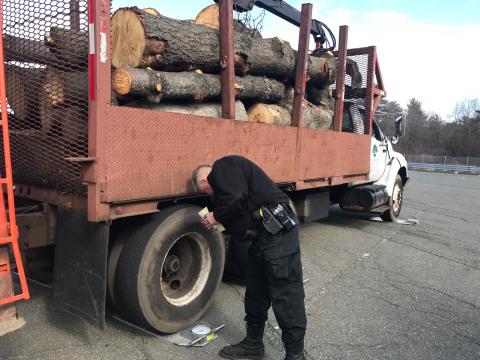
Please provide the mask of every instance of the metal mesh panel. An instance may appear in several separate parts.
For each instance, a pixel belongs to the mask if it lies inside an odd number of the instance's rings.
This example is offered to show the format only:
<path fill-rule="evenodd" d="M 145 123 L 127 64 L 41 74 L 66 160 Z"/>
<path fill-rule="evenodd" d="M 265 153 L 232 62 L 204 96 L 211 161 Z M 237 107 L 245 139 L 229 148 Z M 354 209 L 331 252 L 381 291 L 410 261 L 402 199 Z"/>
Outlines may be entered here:
<path fill-rule="evenodd" d="M 80 164 L 66 161 L 70 157 L 82 157 L 87 155 L 88 87 L 88 79 L 87 4 L 86 0 L 49 0 L 45 1 L 25 0 L 1 0 L 3 8 L 3 28 L 7 94 L 14 181 L 18 183 L 82 196 L 86 191 L 81 181 Z"/>
<path fill-rule="evenodd" d="M 345 79 L 345 85 L 344 108 L 342 122 L 342 131 L 347 132 L 352 132 L 360 134 L 368 134 L 370 125 L 371 101 L 371 95 L 373 84 L 373 48 L 361 48 L 357 49 L 349 49 L 347 52 L 347 59 Z M 336 95 L 336 83 L 333 85 L 334 95 Z"/>

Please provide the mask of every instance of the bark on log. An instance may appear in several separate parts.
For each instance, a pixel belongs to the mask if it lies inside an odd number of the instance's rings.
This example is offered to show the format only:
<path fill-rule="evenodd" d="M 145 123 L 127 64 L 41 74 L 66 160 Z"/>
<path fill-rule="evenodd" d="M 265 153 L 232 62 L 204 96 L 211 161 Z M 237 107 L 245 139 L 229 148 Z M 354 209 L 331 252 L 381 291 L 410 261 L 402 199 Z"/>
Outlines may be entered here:
<path fill-rule="evenodd" d="M 57 64 L 58 60 L 41 41 L 22 38 L 4 34 L 3 38 L 5 53 L 5 61 L 16 61 L 49 65 Z"/>
<path fill-rule="evenodd" d="M 222 105 L 218 103 L 199 103 L 177 104 L 157 104 L 140 100 L 136 100 L 127 103 L 123 106 L 150 109 L 159 111 L 177 113 L 199 116 L 221 118 L 222 116 Z M 246 109 L 242 102 L 236 100 L 235 107 L 235 120 L 239 120 L 244 121 L 248 120 Z"/>
<path fill-rule="evenodd" d="M 54 106 L 62 104 L 66 104 L 66 105 L 82 103 L 88 101 L 88 74 L 85 72 L 67 72 L 61 71 L 52 67 L 46 67 L 44 79 L 42 82 L 42 91 L 44 91 L 46 95 L 46 99 L 43 101 L 49 101 Z"/>
<path fill-rule="evenodd" d="M 56 27 L 51 27 L 49 32 L 45 34 L 44 43 L 63 65 L 65 70 L 79 70 L 85 68 L 88 64 L 88 37 L 86 32 L 72 29 L 67 29 Z"/>
<path fill-rule="evenodd" d="M 192 100 L 199 102 L 209 99 L 218 100 L 221 95 L 220 75 L 203 74 L 201 71 L 191 72 L 160 72 L 151 70 L 135 69 L 116 69 L 112 76 L 112 89 L 121 95 L 125 95 L 129 94 L 134 96 L 156 98 L 158 103 L 161 99 L 182 100 Z M 244 77 L 235 77 L 236 98 L 242 100 L 252 100 L 264 102 L 276 102 L 281 100 L 285 95 L 285 86 L 281 83 L 275 80 L 262 77 L 246 76 Z"/>
<path fill-rule="evenodd" d="M 112 43 L 113 51 L 112 63 L 117 68 L 142 66 L 145 39 L 156 39 L 165 42 L 165 52 L 161 56 L 156 67 L 168 70 L 188 66 L 199 69 L 209 73 L 218 73 L 220 60 L 219 37 L 219 31 L 206 26 L 193 24 L 189 21 L 176 20 L 163 16 L 153 16 L 137 8 L 122 8 L 116 11 L 112 18 L 113 34 L 115 39 Z M 235 32 L 234 37 L 235 63 L 237 73 L 243 75 L 247 73 L 254 75 L 260 75 L 282 79 L 294 79 L 295 75 L 296 53 L 288 43 L 278 38 L 265 39 L 253 38 L 247 34 Z M 335 78 L 337 63 L 333 57 L 329 58 L 309 57 L 308 73 L 309 79 L 321 82 Z"/>
<path fill-rule="evenodd" d="M 7 100 L 15 115 L 15 122 L 11 124 L 14 129 L 23 129 L 38 126 L 38 111 L 39 105 L 38 92 L 31 89 L 32 85 L 32 80 L 35 79 L 42 81 L 45 72 L 44 69 L 38 68 L 26 68 L 13 65 L 5 65 L 5 71 L 7 95 Z"/>

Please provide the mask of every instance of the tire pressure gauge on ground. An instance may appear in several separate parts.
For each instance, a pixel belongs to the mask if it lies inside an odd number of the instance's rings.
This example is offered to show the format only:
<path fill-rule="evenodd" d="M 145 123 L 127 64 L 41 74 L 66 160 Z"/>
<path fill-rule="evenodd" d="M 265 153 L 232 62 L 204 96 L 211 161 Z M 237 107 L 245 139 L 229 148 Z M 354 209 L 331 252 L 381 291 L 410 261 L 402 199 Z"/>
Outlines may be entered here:
<path fill-rule="evenodd" d="M 211 327 L 210 327 L 206 325 L 195 325 L 191 330 L 193 334 L 201 336 L 207 335 L 211 333 L 212 331 Z"/>

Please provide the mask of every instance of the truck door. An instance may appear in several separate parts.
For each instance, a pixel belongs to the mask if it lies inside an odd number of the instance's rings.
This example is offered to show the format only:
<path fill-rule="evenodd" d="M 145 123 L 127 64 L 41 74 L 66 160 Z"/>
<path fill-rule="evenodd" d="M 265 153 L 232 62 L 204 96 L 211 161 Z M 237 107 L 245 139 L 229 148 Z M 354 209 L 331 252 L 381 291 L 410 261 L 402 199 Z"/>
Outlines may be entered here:
<path fill-rule="evenodd" d="M 371 146 L 370 157 L 370 166 L 369 181 L 373 182 L 379 180 L 383 176 L 386 166 L 388 159 L 388 152 L 387 148 L 388 140 L 382 133 L 380 129 L 375 121 L 373 121 L 372 128 Z"/>

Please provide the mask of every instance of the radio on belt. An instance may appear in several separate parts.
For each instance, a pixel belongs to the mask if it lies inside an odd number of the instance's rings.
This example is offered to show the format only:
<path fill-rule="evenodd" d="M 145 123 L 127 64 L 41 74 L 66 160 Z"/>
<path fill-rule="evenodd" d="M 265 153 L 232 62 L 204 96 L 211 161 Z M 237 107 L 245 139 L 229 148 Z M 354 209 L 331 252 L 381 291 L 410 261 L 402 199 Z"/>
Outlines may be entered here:
<path fill-rule="evenodd" d="M 297 225 L 294 219 L 290 216 L 285 208 L 280 204 L 278 204 L 272 207 L 266 206 L 262 206 L 260 209 L 260 214 L 262 218 L 262 222 L 264 227 L 269 234 L 275 235 L 283 229 L 289 231 Z"/>

